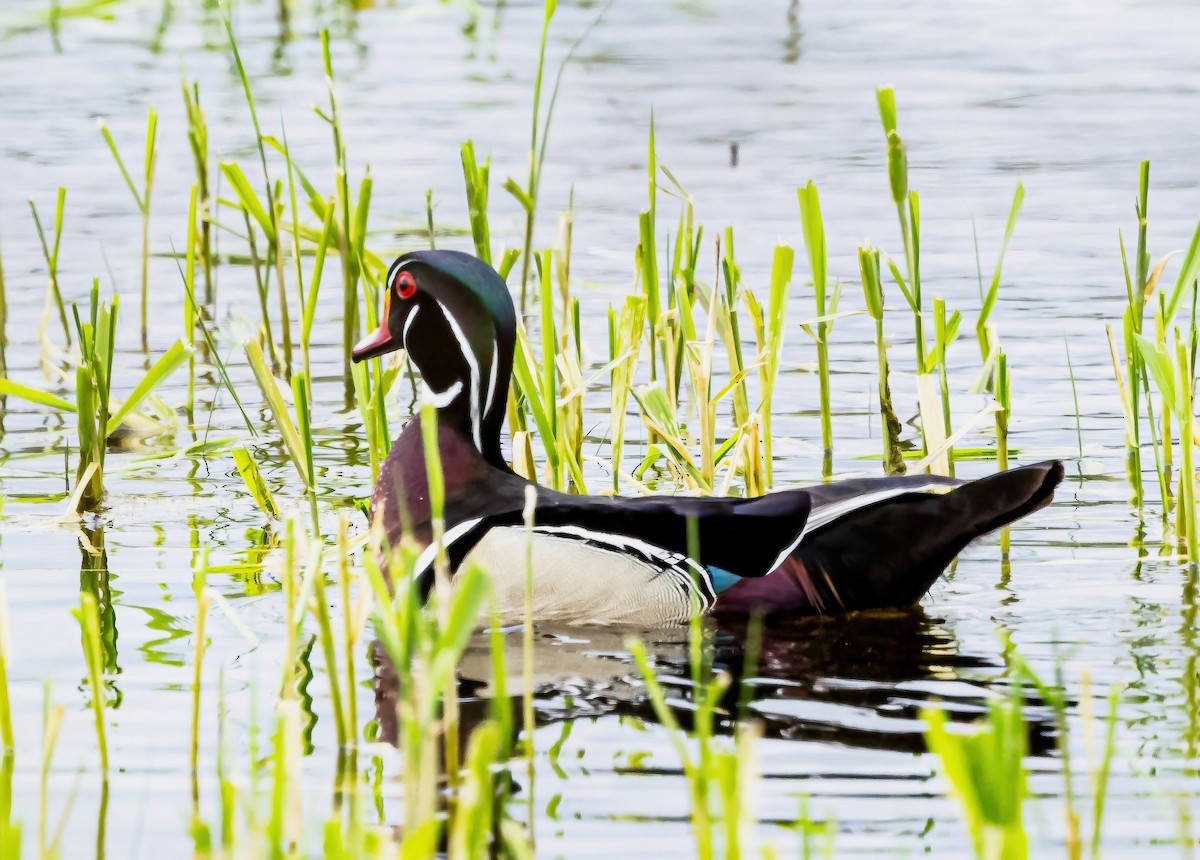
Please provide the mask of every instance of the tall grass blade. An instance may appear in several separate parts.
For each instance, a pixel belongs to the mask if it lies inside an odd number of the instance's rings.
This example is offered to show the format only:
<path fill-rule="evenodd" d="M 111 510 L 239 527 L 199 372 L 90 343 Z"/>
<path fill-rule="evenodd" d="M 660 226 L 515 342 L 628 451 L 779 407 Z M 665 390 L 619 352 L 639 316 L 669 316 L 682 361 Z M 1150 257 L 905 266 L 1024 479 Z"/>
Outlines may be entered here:
<path fill-rule="evenodd" d="M 973 734 L 966 735 L 950 732 L 944 710 L 928 708 L 921 710 L 922 719 L 927 723 L 926 740 L 931 751 L 935 754 L 965 817 L 977 857 L 999 860 L 1024 860 L 1028 855 L 1028 837 L 1023 824 L 1023 803 L 1027 793 L 1024 759 L 1027 743 L 1019 696 L 990 704 L 986 723 Z"/>
<path fill-rule="evenodd" d="M 145 139 L 144 158 L 142 177 L 142 189 L 139 191 L 105 121 L 101 119 L 97 122 L 102 135 L 122 175 L 140 213 L 142 222 L 141 244 L 141 333 L 143 350 L 148 349 L 148 283 L 149 229 L 155 167 L 157 159 L 156 150 L 158 116 L 152 105 L 148 110 Z"/>
<path fill-rule="evenodd" d="M 0 578 L 0 755 L 7 757 L 12 755 L 16 748 L 12 720 L 12 713 L 8 677 L 8 668 L 11 662 L 10 623 L 5 582 Z M 3 834 L 0 834 L 0 846 L 3 846 Z"/>
<path fill-rule="evenodd" d="M 32 199 L 28 201 L 35 227 L 47 266 L 48 278 L 46 308 L 39 332 L 43 332 L 48 323 L 51 307 L 56 308 L 63 330 L 66 343 L 68 347 L 72 344 L 72 335 L 58 279 L 58 263 L 66 196 L 66 189 L 59 186 L 56 199 L 53 246 L 48 243 L 35 203 Z"/>

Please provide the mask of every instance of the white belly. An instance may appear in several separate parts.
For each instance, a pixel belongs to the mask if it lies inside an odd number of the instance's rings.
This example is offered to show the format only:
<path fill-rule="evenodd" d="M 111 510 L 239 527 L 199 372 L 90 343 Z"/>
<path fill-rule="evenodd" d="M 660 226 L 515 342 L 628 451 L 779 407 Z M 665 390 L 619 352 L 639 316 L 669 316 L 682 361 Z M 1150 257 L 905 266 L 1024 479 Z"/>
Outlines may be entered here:
<path fill-rule="evenodd" d="M 532 542 L 532 612 L 534 620 L 584 625 L 626 624 L 647 627 L 687 622 L 694 611 L 706 609 L 707 602 L 688 572 L 668 569 L 621 551 L 616 545 L 611 549 L 569 536 L 536 529 L 531 536 L 524 527 L 492 528 L 468 554 L 462 565 L 476 563 L 490 575 L 500 625 L 520 623 L 525 618 L 527 567 L 527 553 Z M 490 606 L 481 621 L 490 624 Z"/>

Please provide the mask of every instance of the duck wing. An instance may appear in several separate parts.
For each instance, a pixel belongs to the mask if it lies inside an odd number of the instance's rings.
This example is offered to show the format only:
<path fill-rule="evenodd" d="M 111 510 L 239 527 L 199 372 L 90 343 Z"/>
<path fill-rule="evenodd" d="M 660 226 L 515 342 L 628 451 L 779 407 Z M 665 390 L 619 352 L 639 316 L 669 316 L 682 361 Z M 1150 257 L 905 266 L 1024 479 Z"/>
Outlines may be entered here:
<path fill-rule="evenodd" d="M 717 601 L 718 612 L 833 613 L 863 609 L 908 606 L 920 600 L 960 551 L 976 538 L 1011 523 L 1048 504 L 1064 474 L 1061 462 L 1052 461 L 1020 467 L 972 481 L 916 476 L 850 481 L 808 488 L 814 502 L 803 539 L 778 568 L 762 579 L 736 581 Z"/>

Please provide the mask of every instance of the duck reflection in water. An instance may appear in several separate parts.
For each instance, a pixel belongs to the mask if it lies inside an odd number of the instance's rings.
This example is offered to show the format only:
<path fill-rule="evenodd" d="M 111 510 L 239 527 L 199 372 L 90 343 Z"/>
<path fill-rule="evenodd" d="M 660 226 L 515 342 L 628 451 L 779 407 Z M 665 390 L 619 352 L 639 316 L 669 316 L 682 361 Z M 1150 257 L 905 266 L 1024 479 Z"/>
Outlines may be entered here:
<path fill-rule="evenodd" d="M 947 625 L 915 608 L 772 620 L 762 630 L 756 669 L 746 678 L 747 648 L 754 638 L 749 619 L 713 617 L 705 620 L 704 632 L 713 671 L 729 673 L 730 680 L 719 706 L 713 731 L 728 735 L 735 729 L 740 700 L 746 700 L 751 716 L 762 723 L 764 738 L 829 742 L 882 751 L 917 753 L 925 750 L 919 709 L 936 704 L 955 720 L 970 721 L 986 715 L 987 700 L 1005 692 L 1003 663 L 962 654 Z M 688 626 L 652 629 L 536 626 L 533 679 L 536 726 L 587 718 L 627 716 L 654 723 L 659 722 L 627 643 L 634 638 L 643 641 L 680 727 L 691 729 L 691 669 Z M 459 719 L 464 743 L 473 727 L 492 716 L 493 674 L 489 633 L 476 633 L 458 668 Z M 376 714 L 383 741 L 397 743 L 398 678 L 380 643 L 374 643 Z M 1054 746 L 1049 712 L 1034 703 L 1027 709 L 1031 755 L 1047 755 Z M 506 690 L 523 690 L 521 630 L 517 627 L 504 635 L 504 663 L 509 669 Z M 520 693 L 512 697 L 514 739 L 522 731 Z"/>

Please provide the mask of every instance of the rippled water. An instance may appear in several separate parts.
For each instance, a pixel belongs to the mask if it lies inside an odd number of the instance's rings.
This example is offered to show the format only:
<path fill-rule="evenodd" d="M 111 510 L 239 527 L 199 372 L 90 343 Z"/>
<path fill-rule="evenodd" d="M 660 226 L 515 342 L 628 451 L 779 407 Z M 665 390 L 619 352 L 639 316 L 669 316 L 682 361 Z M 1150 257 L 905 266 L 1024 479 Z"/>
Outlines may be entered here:
<path fill-rule="evenodd" d="M 1067 458 L 1069 474 L 1053 506 L 1015 528 L 1009 568 L 994 539 L 972 548 L 916 611 L 780 624 L 769 631 L 754 688 L 768 736 L 760 746 L 762 838 L 790 851 L 801 796 L 814 817 L 835 819 L 839 853 L 964 853 L 968 840 L 919 740 L 918 705 L 936 699 L 966 717 L 981 712 L 989 688 L 1006 674 L 996 630 L 1005 630 L 1041 672 L 1066 658 L 1075 742 L 1082 754 L 1081 700 L 1124 684 L 1106 840 L 1113 851 L 1141 851 L 1178 837 L 1182 810 L 1195 805 L 1200 716 L 1196 693 L 1196 575 L 1160 553 L 1157 507 L 1139 522 L 1123 475 L 1122 422 L 1102 322 L 1118 319 L 1125 299 L 1116 231 L 1133 236 L 1137 160 L 1152 159 L 1151 257 L 1185 245 L 1199 212 L 1200 13 L 1189 2 L 763 3 L 563 3 L 552 33 L 552 68 L 589 24 L 599 18 L 564 74 L 544 178 L 541 240 L 572 193 L 576 212 L 574 271 L 599 357 L 604 307 L 632 287 L 638 211 L 644 206 L 647 129 L 653 109 L 660 157 L 694 196 L 709 235 L 733 223 L 747 283 L 761 285 L 776 241 L 800 242 L 795 186 L 813 177 L 821 187 L 833 273 L 847 281 L 846 305 L 859 306 L 855 244 L 866 238 L 898 251 L 873 87 L 894 83 L 915 187 L 922 192 L 925 288 L 972 318 L 979 304 L 974 234 L 985 272 L 991 270 L 1017 178 L 1029 193 L 1008 257 L 995 322 L 1011 359 L 1018 459 Z M 110 735 L 115 772 L 105 809 L 87 769 L 97 763 L 76 625 L 67 610 L 96 576 L 97 557 L 81 551 L 79 528 L 55 523 L 67 490 L 64 425 L 58 418 L 11 399 L 0 416 L 0 562 L 11 608 L 17 729 L 16 814 L 34 831 L 42 680 L 68 711 L 50 784 L 52 811 L 76 791 L 64 856 L 95 852 L 102 820 L 109 857 L 180 856 L 186 849 L 193 554 L 204 543 L 226 565 L 252 558 L 263 524 L 226 457 L 178 456 L 193 434 L 131 440 L 109 454 L 109 509 L 87 542 L 105 548 L 118 633 Z M 218 158 L 252 160 L 251 126 L 215 8 L 198 0 L 124 0 L 107 7 L 114 19 L 67 18 L 53 36 L 40 2 L 8 1 L 0 11 L 0 226 L 9 304 L 6 358 L 14 379 L 42 384 L 36 337 L 46 277 L 25 199 L 48 217 L 57 185 L 69 188 L 60 277 L 68 300 L 81 300 L 96 275 L 125 296 L 118 380 L 144 365 L 136 337 L 139 217 L 94 125 L 100 115 L 135 154 L 149 103 L 162 114 L 152 242 L 158 253 L 182 247 L 191 165 L 178 89 L 180 72 L 200 82 Z M 419 245 L 425 190 L 431 187 L 443 244 L 461 244 L 466 220 L 458 145 L 468 137 L 493 158 L 493 237 L 516 245 L 521 219 L 497 180 L 524 174 L 540 4 L 509 3 L 478 15 L 433 3 L 362 9 L 326 3 L 298 9 L 285 39 L 270 4 L 242 2 L 233 15 L 267 132 L 284 123 L 294 156 L 327 186 L 330 134 L 308 107 L 325 99 L 317 29 L 330 26 L 351 162 L 375 176 L 372 245 L 384 253 Z M 665 731 L 653 724 L 620 636 L 546 630 L 539 643 L 541 751 L 562 740 L 558 755 L 539 757 L 539 848 L 546 856 L 679 855 L 690 850 L 685 788 Z M 217 667 L 224 670 L 233 731 L 244 736 L 254 695 L 271 686 L 284 609 L 270 574 L 212 576 L 259 642 L 253 646 L 219 613 L 212 619 L 204 730 L 213 736 Z M 369 472 L 354 415 L 343 412 L 337 303 L 329 290 L 316 327 L 319 464 L 330 504 L 368 493 Z M 844 319 L 833 330 L 836 472 L 875 474 L 878 447 L 872 331 L 861 318 Z M 791 325 L 776 422 L 779 484 L 818 479 L 815 355 L 803 332 Z M 1062 839 L 1061 784 L 1045 713 L 1034 707 L 1032 830 L 1040 846 Z M 152 353 L 181 336 L 182 294 L 173 260 L 152 260 Z M 258 315 L 250 271 L 226 265 L 219 274 L 217 318 L 229 332 Z M 966 391 L 978 368 L 977 347 L 964 338 L 950 355 L 958 423 L 984 403 Z M 899 312 L 890 318 L 897 403 L 914 404 L 909 321 Z M 198 408 L 215 439 L 246 434 L 230 400 L 204 388 Z M 687 673 L 679 630 L 653 633 L 665 672 Z M 1069 340 L 1082 414 L 1083 456 L 1079 457 L 1064 340 Z M 743 630 L 717 629 L 719 659 L 736 669 Z M 311 775 L 331 773 L 332 733 L 317 730 Z M 812 315 L 810 294 L 797 283 L 791 321 Z M 321 673 L 310 685 L 319 722 L 329 717 Z M 323 806 L 329 785 L 310 775 L 306 797 Z M 275 458 L 267 474 L 287 487 L 291 466 Z M 182 375 L 163 392 L 168 403 L 183 401 Z M 360 714 L 375 707 L 365 676 Z M 236 357 L 235 378 L 253 386 Z"/>

